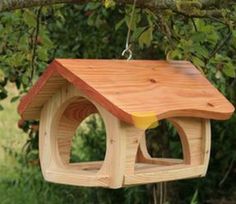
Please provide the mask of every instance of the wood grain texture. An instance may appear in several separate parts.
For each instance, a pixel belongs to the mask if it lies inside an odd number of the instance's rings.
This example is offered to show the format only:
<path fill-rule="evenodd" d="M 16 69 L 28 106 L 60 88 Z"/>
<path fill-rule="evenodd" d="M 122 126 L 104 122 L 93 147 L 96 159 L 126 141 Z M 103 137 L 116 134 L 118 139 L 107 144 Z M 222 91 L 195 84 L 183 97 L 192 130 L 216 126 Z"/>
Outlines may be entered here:
<path fill-rule="evenodd" d="M 77 128 L 82 121 L 88 116 L 94 113 L 98 112 L 95 106 L 89 101 L 82 97 L 77 97 L 73 99 L 65 110 L 59 122 L 58 128 L 57 139 L 58 147 L 60 155 L 62 159 L 65 164 L 69 164 L 71 147 L 72 140 Z"/>
<path fill-rule="evenodd" d="M 146 147 L 144 130 L 137 128 L 130 124 L 125 123 L 94 101 L 89 99 L 71 84 L 67 83 L 53 95 L 44 105 L 41 112 L 40 122 L 39 139 L 40 162 L 42 171 L 45 179 L 51 182 L 82 186 L 97 186 L 113 188 L 120 188 L 128 185 L 152 183 L 194 177 L 204 176 L 209 162 L 210 134 L 210 123 L 208 119 L 190 118 L 181 117 L 175 118 L 169 118 L 168 120 L 173 123 L 179 133 L 182 144 L 184 156 L 182 160 L 166 158 L 152 158 L 148 153 Z M 106 131 L 106 153 L 104 161 L 86 162 L 69 164 L 72 137 L 73 137 L 77 127 L 86 117 L 94 113 L 99 113 L 104 120 Z"/>
<path fill-rule="evenodd" d="M 18 108 L 19 113 L 26 119 L 38 119 L 40 115 L 40 111 L 44 103 L 46 103 L 55 91 L 64 85 L 68 81 L 89 98 L 95 101 L 104 108 L 121 120 L 133 124 L 132 113 L 146 113 L 148 112 L 155 113 L 158 119 L 183 116 L 186 117 L 197 117 L 209 119 L 226 119 L 230 117 L 234 111 L 234 108 L 217 89 L 212 86 L 208 81 L 190 62 L 182 61 L 173 61 L 169 62 L 165 61 L 133 60 L 129 61 L 123 60 L 90 60 L 68 59 L 57 59 L 49 65 L 49 67 L 29 92 L 22 100 Z"/>
<path fill-rule="evenodd" d="M 137 169 L 137 170 L 136 174 L 130 175 L 125 175 L 124 184 L 125 186 L 130 185 L 148 183 L 160 182 L 177 180 L 182 179 L 184 179 L 196 177 L 201 177 L 205 167 L 200 165 L 199 166 L 181 165 L 175 165 L 173 166 L 167 166 L 151 168 L 148 171 L 147 169 L 141 170 Z"/>
<path fill-rule="evenodd" d="M 44 105 L 42 109 L 40 118 L 39 141 L 40 162 L 43 175 L 46 180 L 51 182 L 74 185 L 87 186 L 97 186 L 108 187 L 109 179 L 109 174 L 102 174 L 98 173 L 103 163 L 104 162 L 98 162 L 76 163 L 70 164 L 69 162 L 71 146 L 71 142 L 78 125 L 89 115 L 98 112 L 96 105 L 86 99 L 87 98 L 71 85 L 68 83 L 51 96 L 51 98 Z"/>

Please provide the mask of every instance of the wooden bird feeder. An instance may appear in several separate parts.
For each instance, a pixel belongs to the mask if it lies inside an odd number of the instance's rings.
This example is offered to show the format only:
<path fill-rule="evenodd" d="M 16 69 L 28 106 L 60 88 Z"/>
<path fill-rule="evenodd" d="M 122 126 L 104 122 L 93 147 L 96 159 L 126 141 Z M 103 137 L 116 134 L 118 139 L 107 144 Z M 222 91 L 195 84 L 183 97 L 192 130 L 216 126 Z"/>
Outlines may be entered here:
<path fill-rule="evenodd" d="M 164 61 L 134 60 L 130 61 L 122 60 L 93 60 L 57 59 L 52 62 L 26 96 L 21 100 L 18 111 L 24 120 L 40 120 L 39 137 L 40 161 L 43 174 L 45 179 L 51 182 L 83 186 L 97 186 L 113 188 L 119 188 L 124 186 L 157 182 L 204 176 L 208 166 L 211 142 L 210 119 L 224 120 L 229 118 L 235 109 L 220 92 L 211 85 L 208 81 L 189 61 Z M 104 161 L 76 163 L 70 164 L 70 152 L 72 139 L 78 126 L 85 118 L 94 113 L 99 113 L 104 120 L 107 138 L 106 147 L 106 153 Z M 155 122 L 163 119 L 167 120 L 173 124 L 179 134 L 182 146 L 183 159 L 159 158 L 152 158 L 148 153 L 145 138 L 145 130 Z"/>

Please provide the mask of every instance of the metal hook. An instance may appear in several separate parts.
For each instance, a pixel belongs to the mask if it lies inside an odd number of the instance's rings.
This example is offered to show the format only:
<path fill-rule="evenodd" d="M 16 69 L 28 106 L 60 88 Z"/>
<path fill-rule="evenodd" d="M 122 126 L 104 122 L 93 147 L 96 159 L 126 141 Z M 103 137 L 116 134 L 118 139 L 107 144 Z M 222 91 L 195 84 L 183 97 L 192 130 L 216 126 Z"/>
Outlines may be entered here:
<path fill-rule="evenodd" d="M 129 45 L 127 46 L 126 47 L 123 51 L 122 54 L 122 56 L 125 56 L 126 53 L 128 53 L 128 56 L 127 61 L 131 60 L 132 58 L 133 53 L 131 49 L 131 45 Z"/>
<path fill-rule="evenodd" d="M 134 12 L 135 12 L 136 2 L 138 0 L 134 0 L 132 10 L 131 16 L 128 28 L 128 31 L 126 41 L 126 46 L 122 53 L 122 56 L 124 56 L 127 52 L 128 54 L 127 62 L 128 61 L 131 59 L 132 59 L 133 53 L 131 49 L 131 45 L 129 44 L 130 40 L 131 26 L 133 22 Z"/>

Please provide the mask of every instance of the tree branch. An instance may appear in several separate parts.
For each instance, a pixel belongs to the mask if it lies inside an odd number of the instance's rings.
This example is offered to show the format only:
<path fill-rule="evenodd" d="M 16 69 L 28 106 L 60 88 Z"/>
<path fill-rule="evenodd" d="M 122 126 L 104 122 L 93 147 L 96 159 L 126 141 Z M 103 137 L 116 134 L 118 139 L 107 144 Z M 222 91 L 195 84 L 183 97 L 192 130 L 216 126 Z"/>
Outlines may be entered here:
<path fill-rule="evenodd" d="M 212 16 L 217 17 L 222 16 L 220 8 L 221 9 L 236 3 L 236 1 L 234 0 L 178 0 L 137 0 L 137 6 L 143 8 L 148 8 L 152 10 L 165 10 L 169 9 L 175 12 L 181 13 L 187 16 L 194 17 L 208 17 Z M 0 0 L 0 11 L 8 11 L 18 9 L 34 7 L 39 6 L 44 6 L 62 3 L 67 3 L 82 4 L 90 1 L 88 0 Z M 116 0 L 116 4 L 132 4 L 134 0 Z"/>
<path fill-rule="evenodd" d="M 37 24 L 35 30 L 33 34 L 34 34 L 33 39 L 34 37 L 32 44 L 33 44 L 32 47 L 33 45 L 32 52 L 31 67 L 30 83 L 32 83 L 33 77 L 34 77 L 35 69 L 35 62 L 37 47 L 37 41 L 40 30 L 40 20 L 41 16 L 42 6 L 40 7 L 39 8 L 37 12 Z"/>
<path fill-rule="evenodd" d="M 63 3 L 84 3 L 89 1 L 87 0 L 0 0 L 0 11 L 8 11 L 25 8 L 35 7 L 40 6 L 44 6 L 56 4 Z"/>

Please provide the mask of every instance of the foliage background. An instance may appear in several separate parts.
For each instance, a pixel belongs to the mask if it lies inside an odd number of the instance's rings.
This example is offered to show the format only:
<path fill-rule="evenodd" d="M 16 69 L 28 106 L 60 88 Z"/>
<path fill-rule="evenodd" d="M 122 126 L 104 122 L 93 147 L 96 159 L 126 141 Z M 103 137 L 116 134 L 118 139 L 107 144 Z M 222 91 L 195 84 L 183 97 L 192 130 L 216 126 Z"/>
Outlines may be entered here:
<path fill-rule="evenodd" d="M 121 53 L 124 48 L 128 26 L 132 31 L 131 41 L 135 59 L 182 59 L 192 61 L 235 106 L 236 102 L 236 81 L 235 77 L 236 53 L 236 7 L 232 6 L 223 10 L 223 17 L 219 19 L 213 18 L 194 18 L 168 10 L 154 12 L 147 9 L 135 8 L 134 21 L 130 26 L 131 5 L 116 6 L 110 3 L 105 5 L 100 2 L 93 1 L 82 5 L 61 5 L 20 10 L 0 13 L 0 109 L 7 112 L 7 104 L 1 101 L 5 99 L 13 103 L 18 101 L 19 97 L 30 88 L 32 84 L 54 58 L 121 58 Z M 38 162 L 37 139 L 37 123 L 32 121 L 26 122 L 20 121 L 19 126 L 29 135 L 22 151 L 18 151 L 9 144 L 1 143 L 8 158 L 12 158 L 17 165 L 11 166 L 0 164 L 0 191 L 1 203 L 152 203 L 156 203 L 160 196 L 160 185 L 157 184 L 127 188 L 119 190 L 111 190 L 95 188 L 80 188 L 46 183 L 42 178 Z M 209 170 L 206 178 L 194 179 L 163 184 L 165 190 L 163 203 L 236 203 L 236 167 L 235 163 L 236 155 L 236 114 L 230 120 L 223 122 L 212 122 L 212 149 Z M 92 117 L 85 125 L 85 129 L 79 130 L 80 138 L 78 144 L 79 148 L 74 147 L 75 159 L 80 160 L 99 159 L 104 153 L 104 142 L 105 134 L 103 124 L 96 118 Z M 163 123 L 158 129 L 147 133 L 147 135 L 161 135 L 166 136 L 165 127 L 169 128 L 169 142 L 162 140 L 162 144 L 149 147 L 151 152 L 155 155 L 163 149 L 168 155 L 170 151 L 179 156 L 176 134 L 168 124 Z M 12 96 L 9 92 L 14 84 L 18 91 Z M 6 115 L 2 114 L 0 119 L 1 123 L 5 120 Z M 1 129 L 5 134 L 9 130 Z M 29 128 L 30 123 L 34 125 Z M 5 137 L 1 135 L 1 140 Z"/>

